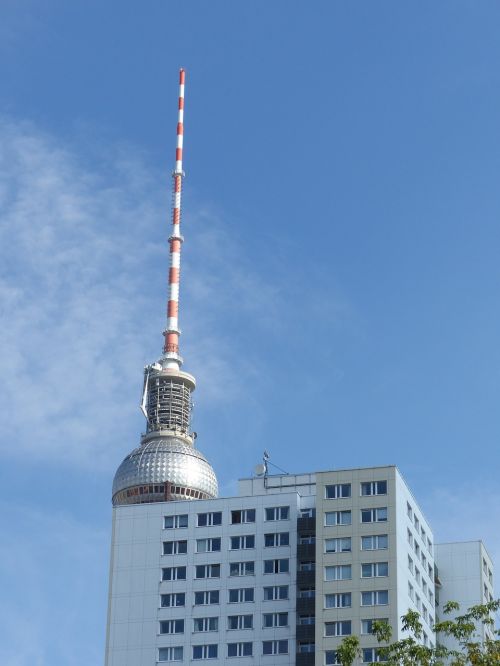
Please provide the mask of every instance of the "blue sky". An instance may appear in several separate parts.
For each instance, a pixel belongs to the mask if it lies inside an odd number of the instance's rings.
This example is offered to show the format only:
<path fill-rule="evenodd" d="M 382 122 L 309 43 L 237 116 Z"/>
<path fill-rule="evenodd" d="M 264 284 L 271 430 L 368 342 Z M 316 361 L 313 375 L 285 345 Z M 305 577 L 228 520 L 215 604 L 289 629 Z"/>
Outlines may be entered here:
<path fill-rule="evenodd" d="M 397 463 L 421 503 L 439 541 L 482 538 L 500 563 L 499 419 L 500 369 L 499 261 L 500 171 L 500 7 L 496 1 L 404 2 L 206 2 L 59 0 L 6 0 L 0 10 L 0 252 L 2 453 L 0 570 L 2 578 L 0 663 L 10 666 L 79 666 L 102 663 L 105 630 L 112 477 L 122 458 L 137 445 L 144 424 L 138 408 L 143 365 L 158 358 L 162 341 L 171 173 L 174 156 L 178 68 L 187 69 L 182 324 L 185 368 L 197 377 L 195 424 L 200 448 L 214 464 L 223 494 L 234 493 L 236 479 L 249 474 L 267 447 L 275 463 L 291 471 Z"/>

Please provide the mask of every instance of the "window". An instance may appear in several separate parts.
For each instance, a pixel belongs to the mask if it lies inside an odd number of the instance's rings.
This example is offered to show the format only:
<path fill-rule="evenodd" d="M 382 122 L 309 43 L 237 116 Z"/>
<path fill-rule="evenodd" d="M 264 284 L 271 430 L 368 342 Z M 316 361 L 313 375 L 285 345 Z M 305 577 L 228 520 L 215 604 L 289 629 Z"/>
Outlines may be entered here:
<path fill-rule="evenodd" d="M 429 596 L 428 594 L 429 601 L 433 607 L 434 605 L 434 595 L 432 591 L 429 591 Z"/>
<path fill-rule="evenodd" d="M 289 573 L 289 559 L 271 559 L 269 560 L 264 560 L 264 574 Z"/>
<path fill-rule="evenodd" d="M 413 575 L 414 572 L 414 565 L 413 560 L 408 554 L 408 568 Z"/>
<path fill-rule="evenodd" d="M 264 546 L 268 547 L 289 546 L 289 532 L 282 532 L 280 533 L 268 533 L 264 535 Z"/>
<path fill-rule="evenodd" d="M 433 568 L 429 563 L 428 565 L 428 575 L 431 580 L 433 580 Z"/>
<path fill-rule="evenodd" d="M 212 578 L 220 578 L 220 564 L 208 564 L 204 565 L 196 565 L 195 570 L 195 579 Z"/>
<path fill-rule="evenodd" d="M 183 649 L 182 645 L 177 647 L 169 647 L 159 648 L 158 653 L 158 661 L 161 662 L 183 661 Z"/>
<path fill-rule="evenodd" d="M 231 562 L 229 565 L 229 576 L 241 576 L 254 575 L 254 561 L 245 561 L 243 562 Z"/>
<path fill-rule="evenodd" d="M 345 621 L 325 622 L 324 633 L 325 637 L 336 636 L 344 636 L 351 635 L 352 632 L 351 627 L 351 620 Z"/>
<path fill-rule="evenodd" d="M 378 507 L 380 508 L 362 509 L 361 512 L 361 523 L 383 522 L 387 521 L 387 507 Z"/>
<path fill-rule="evenodd" d="M 426 540 L 426 533 L 423 527 L 421 527 L 421 538 L 424 544 L 425 544 Z"/>
<path fill-rule="evenodd" d="M 325 665 L 328 666 L 332 666 L 342 663 L 338 660 L 337 651 L 333 650 L 327 650 L 325 653 Z"/>
<path fill-rule="evenodd" d="M 418 533 L 419 527 L 420 529 L 420 524 L 419 520 L 415 514 L 414 517 L 414 525 Z"/>
<path fill-rule="evenodd" d="M 231 511 L 231 524 L 250 523 L 255 523 L 256 513 L 255 509 L 246 509 L 242 510 L 235 510 Z"/>
<path fill-rule="evenodd" d="M 413 548 L 413 542 L 414 544 L 413 537 L 411 530 L 408 527 L 407 529 L 407 540 L 410 546 Z"/>
<path fill-rule="evenodd" d="M 373 625 L 374 619 L 361 619 L 361 634 L 366 635 L 373 634 Z M 388 623 L 388 618 L 377 618 L 376 622 Z"/>
<path fill-rule="evenodd" d="M 177 567 L 168 567 L 162 568 L 162 581 L 186 580 L 186 566 L 179 566 Z"/>
<path fill-rule="evenodd" d="M 383 481 L 363 482 L 361 484 L 361 496 L 386 495 L 387 493 L 387 481 Z"/>
<path fill-rule="evenodd" d="M 362 659 L 363 663 L 370 663 L 386 661 L 388 660 L 384 657 L 383 657 L 380 651 L 376 648 L 364 648 L 362 651 Z"/>
<path fill-rule="evenodd" d="M 361 578 L 384 577 L 388 576 L 388 562 L 377 562 L 375 563 L 367 563 L 361 564 Z"/>
<path fill-rule="evenodd" d="M 229 603 L 233 603 L 254 602 L 254 588 L 237 588 L 229 590 L 228 599 Z"/>
<path fill-rule="evenodd" d="M 422 551 L 421 557 L 421 561 L 424 568 L 424 571 L 427 567 L 427 560 L 425 556 Z"/>
<path fill-rule="evenodd" d="M 299 563 L 298 570 L 301 571 L 315 571 L 315 561 L 313 560 L 310 560 L 306 561 L 302 561 Z"/>
<path fill-rule="evenodd" d="M 315 625 L 315 615 L 299 615 L 298 620 L 298 624 L 301 625 Z"/>
<path fill-rule="evenodd" d="M 303 535 L 299 537 L 299 544 L 303 545 L 310 544 L 314 544 L 316 543 L 316 539 L 315 535 Z"/>
<path fill-rule="evenodd" d="M 422 589 L 425 595 L 427 596 L 427 584 L 425 580 L 422 580 Z"/>
<path fill-rule="evenodd" d="M 430 554 L 432 554 L 432 543 L 430 539 L 428 537 L 427 540 L 427 548 Z"/>
<path fill-rule="evenodd" d="M 187 540 L 180 541 L 163 541 L 163 555 L 182 554 L 187 553 Z"/>
<path fill-rule="evenodd" d="M 286 627 L 288 626 L 288 612 L 282 613 L 263 613 L 263 628 Z M 299 625 L 300 623 L 300 617 L 299 619 Z"/>
<path fill-rule="evenodd" d="M 411 583 L 408 583 L 408 595 L 413 602 L 414 599 L 414 589 Z"/>
<path fill-rule="evenodd" d="M 388 535 L 384 535 L 377 535 L 365 536 L 361 537 L 361 550 L 371 550 L 388 549 Z"/>
<path fill-rule="evenodd" d="M 305 508 L 300 510 L 300 517 L 303 518 L 314 518 L 316 514 L 316 509 L 314 508 Z"/>
<path fill-rule="evenodd" d="M 428 611 L 424 604 L 422 608 L 422 616 L 425 622 L 428 622 Z"/>
<path fill-rule="evenodd" d="M 283 506 L 279 507 L 270 507 L 265 509 L 265 521 L 289 520 L 289 506 Z"/>
<path fill-rule="evenodd" d="M 159 634 L 180 634 L 184 633 L 184 619 L 160 621 L 159 626 Z"/>
<path fill-rule="evenodd" d="M 421 575 L 419 570 L 416 566 L 415 568 L 415 576 L 416 580 L 419 585 L 421 584 Z"/>
<path fill-rule="evenodd" d="M 222 524 L 222 512 L 208 512 L 206 513 L 201 513 L 197 514 L 197 527 L 206 526 L 214 526 Z"/>
<path fill-rule="evenodd" d="M 185 593 L 169 593 L 167 594 L 161 594 L 160 599 L 160 605 L 162 608 L 171 607 L 178 607 L 185 606 Z"/>
<path fill-rule="evenodd" d="M 351 484 L 345 484 L 325 485 L 325 498 L 330 499 L 347 498 L 351 497 Z"/>
<path fill-rule="evenodd" d="M 288 654 L 288 640 L 274 640 L 272 641 L 263 641 L 263 655 L 267 655 Z"/>
<path fill-rule="evenodd" d="M 299 589 L 297 594 L 298 598 L 315 598 L 315 587 L 304 587 Z"/>
<path fill-rule="evenodd" d="M 283 600 L 288 599 L 289 590 L 288 586 L 271 586 L 263 588 L 264 594 L 264 601 L 277 600 Z"/>
<path fill-rule="evenodd" d="M 235 536 L 231 537 L 230 542 L 230 546 L 231 550 L 248 549 L 253 549 L 255 546 L 255 535 L 241 535 L 239 536 Z"/>
<path fill-rule="evenodd" d="M 336 593 L 332 594 L 325 594 L 325 608 L 344 608 L 351 607 L 351 593 Z"/>
<path fill-rule="evenodd" d="M 341 511 L 325 512 L 325 525 L 328 526 L 347 525 L 351 525 L 351 513 L 350 509 L 345 511 Z"/>
<path fill-rule="evenodd" d="M 193 646 L 192 651 L 192 656 L 193 660 L 216 659 L 218 656 L 218 644 L 211 644 L 209 645 L 199 645 Z"/>
<path fill-rule="evenodd" d="M 420 558 L 420 548 L 419 544 L 418 544 L 415 539 L 414 544 L 414 551 L 418 558 L 419 556 Z"/>
<path fill-rule="evenodd" d="M 413 519 L 413 513 L 411 505 L 407 502 L 407 514 L 408 518 L 412 521 Z"/>
<path fill-rule="evenodd" d="M 228 630 L 236 630 L 253 629 L 253 614 L 246 614 L 244 615 L 234 615 L 228 616 Z"/>
<path fill-rule="evenodd" d="M 253 656 L 253 646 L 252 642 L 239 642 L 237 643 L 228 643 L 227 648 L 227 657 Z"/>
<path fill-rule="evenodd" d="M 333 566 L 325 566 L 325 580 L 327 581 L 346 580 L 350 580 L 352 577 L 351 565 L 337 565 Z"/>
<path fill-rule="evenodd" d="M 202 591 L 194 593 L 194 605 L 204 605 L 219 604 L 219 590 L 213 590 L 211 591 Z"/>
<path fill-rule="evenodd" d="M 315 651 L 315 643 L 312 641 L 299 641 L 297 648 L 297 652 L 300 653 L 314 653 Z"/>
<path fill-rule="evenodd" d="M 334 538 L 325 540 L 325 553 L 330 553 L 351 552 L 351 537 L 346 537 L 344 538 Z"/>
<path fill-rule="evenodd" d="M 420 611 L 421 609 L 421 600 L 419 596 L 417 595 L 415 595 L 415 604 L 418 610 Z"/>
<path fill-rule="evenodd" d="M 196 553 L 213 552 L 219 552 L 221 549 L 221 538 L 217 537 L 218 538 L 214 538 L 196 539 Z"/>
<path fill-rule="evenodd" d="M 388 590 L 379 590 L 373 591 L 361 592 L 361 606 L 386 605 L 388 604 Z"/>
<path fill-rule="evenodd" d="M 203 617 L 201 618 L 193 618 L 193 631 L 197 633 L 202 632 L 218 631 L 219 617 Z"/>
<path fill-rule="evenodd" d="M 174 515 L 164 516 L 164 529 L 184 528 L 188 527 L 188 514 L 182 514 L 180 515 Z"/>

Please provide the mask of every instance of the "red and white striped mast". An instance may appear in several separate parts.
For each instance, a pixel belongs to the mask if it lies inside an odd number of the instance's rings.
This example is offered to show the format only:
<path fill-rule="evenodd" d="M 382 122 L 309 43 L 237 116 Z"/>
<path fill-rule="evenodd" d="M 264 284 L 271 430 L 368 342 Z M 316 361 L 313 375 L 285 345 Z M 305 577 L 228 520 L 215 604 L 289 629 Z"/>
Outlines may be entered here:
<path fill-rule="evenodd" d="M 183 238 L 180 232 L 182 183 L 184 175 L 183 168 L 184 103 L 185 71 L 180 68 L 179 79 L 179 88 L 177 134 L 175 168 L 172 175 L 173 179 L 173 199 L 172 232 L 169 238 L 170 250 L 170 261 L 168 281 L 167 325 L 163 334 L 165 339 L 164 344 L 162 362 L 163 367 L 180 370 L 183 361 L 179 353 L 179 340 L 180 332 L 178 318 L 179 312 L 180 261 Z"/>

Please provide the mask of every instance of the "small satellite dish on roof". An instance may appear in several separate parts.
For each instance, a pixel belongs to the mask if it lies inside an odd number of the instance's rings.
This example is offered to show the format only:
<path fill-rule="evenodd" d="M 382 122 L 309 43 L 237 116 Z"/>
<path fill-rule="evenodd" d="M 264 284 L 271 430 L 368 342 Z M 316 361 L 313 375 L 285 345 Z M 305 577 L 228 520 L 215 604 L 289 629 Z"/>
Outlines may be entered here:
<path fill-rule="evenodd" d="M 265 474 L 266 470 L 266 466 L 263 464 L 257 464 L 254 469 L 255 474 L 258 476 L 262 476 Z"/>

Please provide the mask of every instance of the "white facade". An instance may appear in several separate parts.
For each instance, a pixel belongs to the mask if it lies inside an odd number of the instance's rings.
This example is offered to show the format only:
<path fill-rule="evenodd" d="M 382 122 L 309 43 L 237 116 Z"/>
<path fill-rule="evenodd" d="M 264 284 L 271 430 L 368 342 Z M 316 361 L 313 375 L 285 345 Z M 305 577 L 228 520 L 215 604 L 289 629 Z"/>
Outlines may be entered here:
<path fill-rule="evenodd" d="M 395 466 L 241 479 L 238 497 L 136 504 L 114 507 L 106 657 L 106 666 L 145 666 L 171 662 L 184 663 L 199 662 L 275 665 L 324 666 L 335 663 L 335 650 L 342 638 L 350 633 L 360 636 L 363 663 L 377 660 L 376 643 L 369 629 L 373 619 L 385 619 L 391 624 L 394 639 L 402 637 L 399 619 L 409 608 L 421 611 L 425 644 L 435 645 L 433 627 L 436 600 L 433 532 L 409 489 Z M 479 602 L 482 588 L 492 595 L 492 563 L 481 544 L 446 544 L 438 548 L 441 584 L 441 605 L 447 597 L 468 605 Z"/>
<path fill-rule="evenodd" d="M 243 665 L 259 663 L 286 665 L 295 663 L 295 627 L 296 529 L 298 505 L 298 493 L 286 493 L 275 499 L 263 496 L 142 504 L 114 507 L 114 512 L 106 661 L 106 666 L 143 666 L 164 662 L 188 662 L 213 658 L 223 664 L 231 650 L 242 654 L 251 650 L 251 655 L 238 657 L 237 663 Z M 289 613 L 285 621 L 279 617 L 277 627 L 263 627 L 270 619 L 262 616 L 275 613 Z M 276 536 L 276 545 L 265 547 L 266 534 L 286 534 L 288 538 Z M 235 616 L 252 616 L 235 622 L 241 629 L 233 629 Z M 234 523 L 246 509 L 243 518 L 250 521 Z M 181 630 L 179 633 L 161 634 L 162 630 Z M 279 653 L 263 656 L 264 650 Z M 168 620 L 181 620 L 176 625 Z M 264 573 L 271 568 L 274 573 Z"/>
<path fill-rule="evenodd" d="M 494 599 L 494 570 L 492 561 L 481 541 L 460 542 L 437 544 L 435 549 L 438 583 L 437 593 L 439 603 L 437 609 L 439 620 L 452 619 L 474 605 L 483 604 Z M 476 639 L 482 642 L 487 638 L 493 638 L 491 631 L 480 623 L 477 627 L 477 634 Z M 456 601 L 460 603 L 460 611 L 445 615 L 442 611 L 443 606 L 450 601 Z M 440 636 L 440 642 L 450 649 L 458 649 L 458 644 L 453 638 Z"/>

